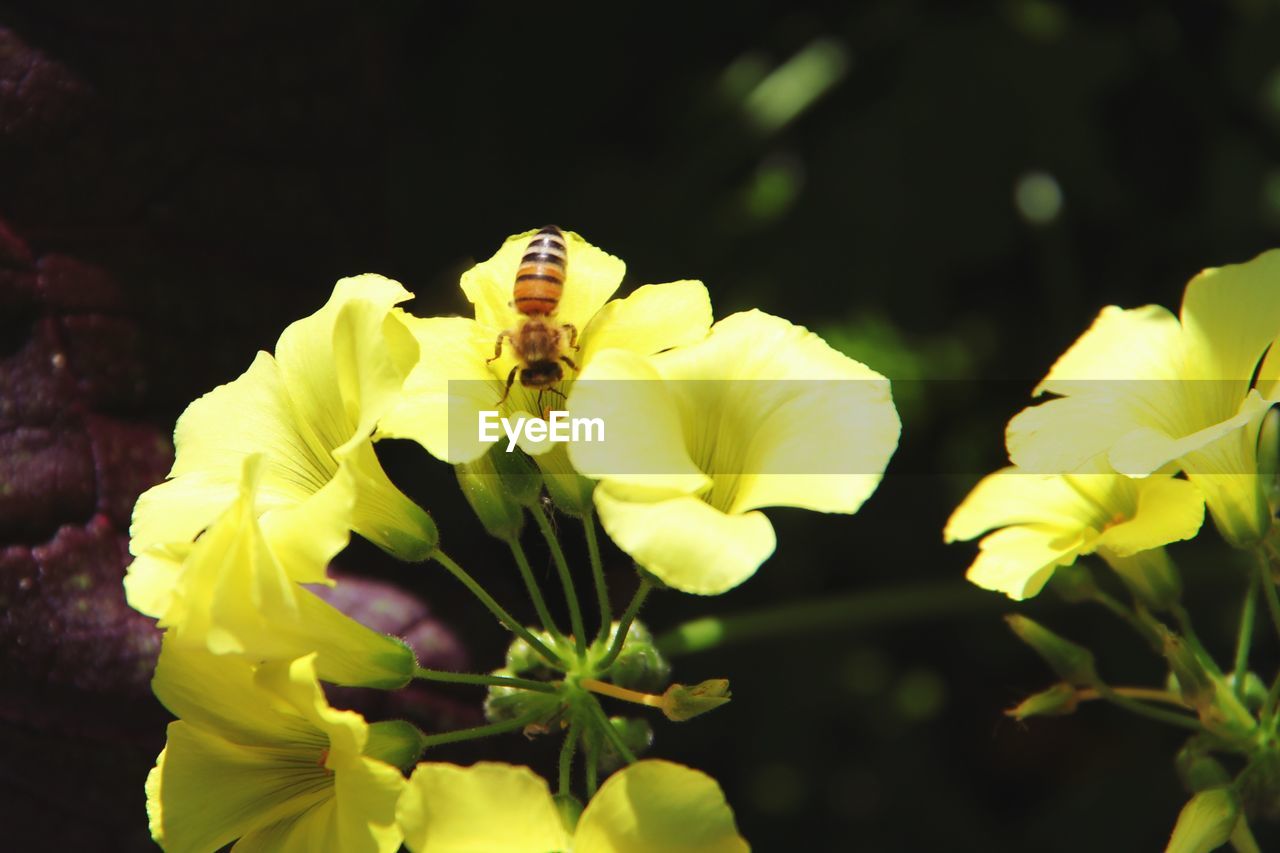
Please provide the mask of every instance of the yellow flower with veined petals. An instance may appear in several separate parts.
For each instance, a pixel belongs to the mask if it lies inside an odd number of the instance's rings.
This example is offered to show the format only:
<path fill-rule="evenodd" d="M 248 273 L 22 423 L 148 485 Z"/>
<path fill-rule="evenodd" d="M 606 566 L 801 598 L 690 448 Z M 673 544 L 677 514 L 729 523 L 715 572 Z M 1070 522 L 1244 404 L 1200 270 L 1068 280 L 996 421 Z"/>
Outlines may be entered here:
<path fill-rule="evenodd" d="M 1051 392 L 1059 397 L 1023 411 L 1008 424 L 1007 441 L 1011 460 L 1026 471 L 1068 474 L 1102 453 L 1116 471 L 1139 478 L 1160 471 L 1182 470 L 1201 489 L 1218 529 L 1231 544 L 1245 548 L 1264 537 L 1272 521 L 1257 469 L 1257 437 L 1265 413 L 1279 397 L 1280 356 L 1272 345 L 1280 334 L 1280 250 L 1273 250 L 1243 264 L 1205 270 L 1187 284 L 1179 320 L 1160 305 L 1127 310 L 1112 306 L 1103 310 L 1093 325 L 1058 361 L 1034 393 Z M 1254 383 L 1254 373 L 1269 346 L 1273 352 Z"/>
<path fill-rule="evenodd" d="M 169 480 L 143 493 L 135 508 L 131 530 L 131 550 L 136 556 L 153 547 L 178 546 L 191 542 L 237 498 L 245 457 L 260 453 L 264 459 L 257 500 L 265 534 L 324 538 L 330 555 L 342 548 L 351 529 L 402 559 L 425 560 L 437 542 L 432 520 L 388 480 L 371 446 L 375 424 L 398 400 L 404 378 L 417 356 L 417 346 L 394 305 L 412 296 L 397 283 L 374 274 L 339 280 L 327 304 L 314 314 L 290 325 L 279 338 L 275 357 L 261 351 L 245 374 L 194 401 L 179 419 L 175 433 L 176 459 Z M 300 582 L 327 582 L 322 563 L 307 576 L 292 576 Z"/>
<path fill-rule="evenodd" d="M 325 565 L 343 543 L 351 488 L 326 489 L 327 502 L 313 501 L 308 505 L 281 509 L 260 520 L 258 503 L 264 463 L 260 453 L 245 458 L 239 496 L 195 543 L 148 548 L 132 562 L 124 582 L 129 603 L 139 611 L 157 618 L 159 627 L 169 630 L 167 643 L 203 648 L 216 654 L 242 656 L 252 661 L 291 660 L 316 651 L 316 667 L 323 680 L 349 685 L 396 688 L 408 683 L 416 667 L 415 656 L 404 643 L 360 625 L 297 583 L 323 577 Z M 339 469 L 334 478 L 350 477 L 349 471 Z M 264 522 L 272 524 L 268 536 Z"/>
<path fill-rule="evenodd" d="M 980 554 L 968 571 L 968 579 L 980 587 L 999 591 L 1018 601 L 1038 594 L 1058 566 L 1070 565 L 1080 556 L 1097 552 L 1135 592 L 1150 602 L 1166 601 L 1177 592 L 1177 582 L 1162 546 L 1194 537 L 1203 523 L 1204 501 L 1195 484 L 1163 475 L 1136 480 L 1105 470 L 1105 465 L 1094 464 L 1093 472 L 1070 475 L 1031 474 L 1011 466 L 984 478 L 957 508 L 947 523 L 944 535 L 948 542 L 972 539 L 994 530 L 980 541 Z"/>
<path fill-rule="evenodd" d="M 168 740 L 145 784 L 152 836 L 167 853 L 213 853 L 235 839 L 237 853 L 256 851 L 282 853 L 395 853 L 403 836 L 395 820 L 395 808 L 406 781 L 398 768 L 369 755 L 372 729 L 358 713 L 330 708 L 316 679 L 312 657 L 265 664 L 256 669 L 241 660 L 173 646 L 166 642 L 153 684 L 157 697 L 181 719 L 168 726 Z"/>
<path fill-rule="evenodd" d="M 701 772 L 667 761 L 643 760 L 609 776 L 584 809 L 573 832 L 565 829 L 546 782 L 524 767 L 484 762 L 466 768 L 444 763 L 419 763 L 398 805 L 397 816 L 405 835 L 405 845 L 414 853 L 466 853 L 492 850 L 507 853 L 546 853 L 551 850 L 578 853 L 695 853 L 746 853 L 750 848 L 737 831 L 732 813 L 717 782 Z"/>
<path fill-rule="evenodd" d="M 522 317 L 511 304 L 517 267 L 534 230 L 508 238 L 495 255 L 462 274 L 461 287 L 475 309 L 475 319 L 456 317 L 405 318 L 421 349 L 421 357 L 405 382 L 403 401 L 378 424 L 379 435 L 416 440 L 436 458 L 453 463 L 471 462 L 486 452 L 492 443 L 478 438 L 478 416 L 481 411 L 499 410 L 507 417 L 542 417 L 544 408 L 559 408 L 564 401 L 556 392 L 546 392 L 539 407 L 537 390 L 524 388 L 517 379 L 503 404 L 499 406 L 511 370 L 518 363 L 510 341 L 503 344 L 501 357 L 491 361 L 499 334 L 519 327 Z M 711 303 L 701 282 L 687 281 L 641 286 L 624 299 L 608 301 L 623 281 L 624 263 L 570 232 L 565 233 L 567 256 L 565 290 L 552 322 L 573 325 L 579 333 L 578 350 L 564 345 L 564 352 L 582 371 L 598 353 L 614 347 L 647 355 L 702 339 L 711 325 Z M 555 389 L 567 396 L 577 375 L 566 366 L 564 380 Z M 550 449 L 550 445 L 521 445 L 536 454 Z"/>
<path fill-rule="evenodd" d="M 608 426 L 607 442 L 569 444 L 569 456 L 577 470 L 599 481 L 593 497 L 603 527 L 618 546 L 667 585 L 692 593 L 719 594 L 746 580 L 775 549 L 775 534 L 761 507 L 784 506 L 853 514 L 876 488 L 898 441 L 900 425 L 887 378 L 834 350 L 809 330 L 756 310 L 719 320 L 704 341 L 649 357 L 618 350 L 604 351 L 585 369 L 568 403 L 573 417 L 600 417 Z"/>

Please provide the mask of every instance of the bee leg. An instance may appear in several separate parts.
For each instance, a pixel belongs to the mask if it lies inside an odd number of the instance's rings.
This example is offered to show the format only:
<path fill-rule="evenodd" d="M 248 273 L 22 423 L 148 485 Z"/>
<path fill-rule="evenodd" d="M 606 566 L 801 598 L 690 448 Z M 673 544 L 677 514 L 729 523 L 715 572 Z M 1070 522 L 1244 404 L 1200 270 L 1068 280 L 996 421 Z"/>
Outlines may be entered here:
<path fill-rule="evenodd" d="M 563 329 L 568 330 L 569 334 L 569 346 L 576 351 L 580 349 L 578 342 L 578 329 L 572 324 L 566 323 L 561 325 Z"/>
<path fill-rule="evenodd" d="M 486 363 L 490 363 L 501 356 L 502 346 L 504 338 L 511 339 L 511 334 L 507 331 L 502 331 L 497 338 L 495 348 L 495 353 L 493 357 L 486 360 Z M 510 383 L 509 382 L 508 387 L 509 389 Z"/>
<path fill-rule="evenodd" d="M 567 356 L 561 356 L 560 360 L 576 372 L 579 370 L 579 369 L 575 362 Z"/>
<path fill-rule="evenodd" d="M 519 369 L 519 365 L 515 365 L 511 370 L 507 378 L 503 395 L 494 406 L 500 406 L 508 397 L 517 373 Z"/>

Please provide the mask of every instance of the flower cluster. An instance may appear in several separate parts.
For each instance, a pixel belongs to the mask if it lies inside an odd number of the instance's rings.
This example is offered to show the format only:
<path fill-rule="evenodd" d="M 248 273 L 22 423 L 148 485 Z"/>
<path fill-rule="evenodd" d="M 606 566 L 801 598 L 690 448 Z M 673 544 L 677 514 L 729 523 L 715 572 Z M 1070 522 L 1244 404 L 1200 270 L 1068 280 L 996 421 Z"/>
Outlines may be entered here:
<path fill-rule="evenodd" d="M 476 317 L 415 317 L 397 306 L 412 296 L 397 283 L 372 274 L 341 280 L 322 309 L 286 328 L 272 354 L 260 353 L 243 375 L 190 404 L 175 430 L 176 461 L 167 481 L 143 494 L 135 508 L 126 590 L 131 606 L 157 619 L 165 635 L 153 690 L 177 718 L 146 787 L 152 835 L 166 851 L 212 851 L 236 840 L 235 850 L 448 851 L 475 850 L 746 850 L 718 784 L 698 771 L 660 760 L 636 760 L 653 738 L 647 721 L 607 715 L 599 697 L 659 709 L 669 720 L 687 720 L 729 701 L 727 680 L 667 685 L 669 667 L 636 615 L 651 590 L 661 586 L 699 594 L 723 593 L 750 577 L 776 548 L 772 526 L 759 509 L 776 505 L 852 514 L 874 490 L 896 445 L 900 427 L 887 380 L 784 319 L 752 310 L 714 322 L 707 289 L 693 280 L 644 286 L 617 300 L 624 264 L 571 233 L 564 235 L 569 267 L 555 321 L 574 330 L 572 368 L 552 392 L 573 415 L 608 417 L 609 447 L 522 440 L 516 453 L 495 448 L 474 430 L 479 412 L 538 419 L 545 414 L 539 392 L 507 381 L 521 356 L 494 344 L 524 320 L 511 304 L 512 285 L 531 232 L 509 238 L 495 256 L 462 275 Z M 371 630 L 325 603 L 307 585 L 332 583 L 326 569 L 354 532 L 406 562 L 432 561 L 469 589 L 515 636 L 505 666 L 488 675 L 423 670 L 403 641 Z M 463 495 L 487 531 L 508 545 L 542 626 L 525 627 L 444 551 L 432 518 L 394 485 L 380 465 L 374 444 L 385 437 L 410 439 L 456 468 Z M 415 678 L 488 687 L 487 726 L 428 734 L 403 721 L 374 722 L 328 705 L 321 682 L 396 690 Z M 564 734 L 557 795 L 526 768 L 488 762 L 467 768 L 417 760 L 434 745 L 515 731 Z M 556 510 L 582 521 L 600 618 L 590 635 L 551 512 Z M 556 565 L 571 623 L 566 632 L 552 617 L 521 542 L 526 517 L 534 520 Z M 595 520 L 639 569 L 635 597 L 615 620 L 595 530 Z M 571 793 L 574 761 L 585 770 L 586 808 Z M 839 466 L 823 455 L 836 445 L 850 449 Z M 845 389 L 833 406 L 830 386 Z"/>
<path fill-rule="evenodd" d="M 1098 601 L 1128 621 L 1164 659 L 1171 673 L 1168 688 L 1115 687 L 1101 680 L 1092 653 L 1019 616 L 1010 620 L 1017 634 L 1043 656 L 1064 681 L 1012 708 L 1014 717 L 1069 713 L 1084 699 L 1103 699 L 1198 732 L 1185 749 L 1187 786 L 1193 794 L 1169 849 L 1209 850 L 1230 838 L 1240 846 L 1248 832 L 1243 816 L 1273 811 L 1266 803 L 1278 793 L 1268 771 L 1280 749 L 1280 678 L 1268 692 L 1247 668 L 1257 594 L 1263 594 L 1280 633 L 1280 601 L 1271 564 L 1277 556 L 1273 501 L 1276 447 L 1258 439 L 1272 406 L 1280 400 L 1280 251 L 1271 251 L 1243 264 L 1205 270 L 1187 285 L 1179 317 L 1156 305 L 1133 309 L 1108 307 L 1054 365 L 1034 393 L 1055 396 L 1016 415 L 1007 426 L 1006 438 L 1011 466 L 983 479 L 953 513 L 944 532 L 948 542 L 983 537 L 968 576 L 973 583 L 1020 600 L 1035 595 L 1051 581 L 1071 601 Z M 1252 551 L 1259 571 L 1245 580 L 1246 596 L 1233 669 L 1220 667 L 1198 641 L 1182 601 L 1181 579 L 1164 546 L 1198 536 L 1206 508 L 1223 540 L 1238 551 Z M 1108 578 L 1095 578 L 1077 559 L 1092 554 L 1099 556 L 1133 599 L 1129 605 L 1107 593 Z M 1214 750 L 1248 756 L 1248 767 L 1233 779 L 1210 755 Z"/>

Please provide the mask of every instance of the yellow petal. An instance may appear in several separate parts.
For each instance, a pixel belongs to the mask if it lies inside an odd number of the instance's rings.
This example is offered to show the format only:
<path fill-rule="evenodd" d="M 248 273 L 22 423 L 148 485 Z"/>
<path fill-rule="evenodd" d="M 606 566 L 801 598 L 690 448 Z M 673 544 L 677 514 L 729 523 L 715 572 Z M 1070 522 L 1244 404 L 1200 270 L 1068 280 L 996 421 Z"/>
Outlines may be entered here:
<path fill-rule="evenodd" d="M 625 298 L 609 302 L 598 312 L 582 334 L 582 348 L 576 360 L 581 364 L 588 364 L 597 353 L 610 348 L 624 349 L 642 355 L 650 355 L 673 347 L 694 344 L 706 337 L 713 319 L 710 299 L 704 284 L 696 281 L 680 281 L 670 283 L 641 286 Z"/>
<path fill-rule="evenodd" d="M 406 379 L 401 400 L 379 423 L 378 434 L 382 437 L 414 439 L 436 458 L 455 464 L 472 461 L 485 453 L 491 444 L 478 440 L 477 417 L 480 411 L 497 409 L 496 402 L 502 395 L 502 386 L 485 360 L 494 355 L 496 332 L 465 318 L 442 317 L 438 318 L 410 318 L 406 320 L 419 345 L 421 357 Z"/>
<path fill-rule="evenodd" d="M 610 777 L 591 800 L 581 816 L 574 837 L 574 850 L 580 853 L 680 853 L 745 853 L 750 847 L 737 831 L 732 813 L 716 780 L 701 772 L 667 761 L 645 760 L 632 765 Z"/>
<path fill-rule="evenodd" d="M 1125 380 L 1174 380 L 1179 378 L 1183 359 L 1180 324 L 1164 306 L 1149 305 L 1139 308 L 1125 310 L 1113 305 L 1104 308 L 1091 326 L 1057 361 L 1033 393 L 1036 397 L 1045 392 L 1065 395 L 1092 390 L 1091 383 Z"/>
<path fill-rule="evenodd" d="M 1187 338 L 1188 363 L 1194 372 L 1189 378 L 1223 381 L 1234 389 L 1223 388 L 1237 402 L 1249 386 L 1258 363 L 1267 347 L 1280 335 L 1280 250 L 1270 250 L 1245 263 L 1204 270 L 1189 283 L 1185 291 L 1181 315 Z"/>
<path fill-rule="evenodd" d="M 613 495 L 638 500 L 655 500 L 704 491 L 711 481 L 694 463 L 685 447 L 685 428 L 675 399 L 650 361 L 634 353 L 617 349 L 600 352 L 575 383 L 568 406 L 572 418 L 598 419 L 605 427 L 605 441 L 573 442 L 568 447 L 569 458 L 580 473 L 596 479 L 608 478 Z"/>
<path fill-rule="evenodd" d="M 577 233 L 565 232 L 567 254 L 566 279 L 562 298 L 556 314 L 559 322 L 573 324 L 581 332 L 619 286 L 626 270 L 623 262 L 586 242 Z M 508 238 L 494 256 L 462 274 L 461 286 L 468 299 L 475 305 L 477 323 L 496 330 L 511 329 L 518 325 L 519 315 L 511 304 L 516 272 L 521 258 L 536 229 Z"/>
<path fill-rule="evenodd" d="M 1064 540 L 1061 531 L 1036 525 L 1023 525 L 1003 529 L 989 535 L 980 542 L 980 554 L 967 572 L 968 580 L 980 587 L 1001 592 L 1013 599 L 1020 600 L 1036 595 L 1049 580 L 1055 567 L 1072 563 L 1080 553 L 1089 546 L 1084 534 Z"/>
<path fill-rule="evenodd" d="M 1120 557 L 1126 557 L 1173 542 L 1191 539 L 1198 533 L 1204 519 L 1204 500 L 1200 491 L 1192 482 L 1161 476 L 1136 482 L 1137 508 L 1131 518 L 1108 527 L 1095 544 L 1099 547 L 1105 547 Z"/>
<path fill-rule="evenodd" d="M 684 496 L 653 502 L 633 501 L 616 495 L 605 481 L 595 490 L 595 501 L 602 525 L 613 541 L 626 553 L 668 585 L 694 594 L 720 594 L 736 586 L 752 575 L 773 552 L 776 540 L 772 526 L 761 512 L 727 515 L 696 497 Z"/>
<path fill-rule="evenodd" d="M 167 853 L 209 853 L 258 826 L 292 818 L 323 803 L 333 796 L 332 779 L 314 759 L 320 750 L 287 752 L 278 747 L 237 744 L 183 720 L 168 726 L 168 742 L 146 782 L 151 833 Z"/>
<path fill-rule="evenodd" d="M 482 851 L 503 851 L 507 853 L 544 853 L 568 850 L 568 840 L 546 783 L 527 768 L 484 761 L 467 768 L 449 764 L 431 762 L 418 764 L 397 807 L 397 818 L 404 832 L 406 846 L 414 853 L 478 853 Z"/>
<path fill-rule="evenodd" d="M 953 513 L 946 526 L 944 536 L 947 542 L 972 539 L 992 529 L 1021 524 L 1035 524 L 1047 529 L 1065 531 L 1088 527 L 1100 529 L 1109 519 L 1108 509 L 1099 505 L 1089 494 L 1104 484 L 1091 485 L 1092 480 L 1102 478 L 1106 485 L 1117 480 L 1116 475 L 1093 474 L 1077 475 L 1069 480 L 1061 476 L 1028 473 L 1016 467 L 1008 467 L 986 477 L 975 487 Z"/>

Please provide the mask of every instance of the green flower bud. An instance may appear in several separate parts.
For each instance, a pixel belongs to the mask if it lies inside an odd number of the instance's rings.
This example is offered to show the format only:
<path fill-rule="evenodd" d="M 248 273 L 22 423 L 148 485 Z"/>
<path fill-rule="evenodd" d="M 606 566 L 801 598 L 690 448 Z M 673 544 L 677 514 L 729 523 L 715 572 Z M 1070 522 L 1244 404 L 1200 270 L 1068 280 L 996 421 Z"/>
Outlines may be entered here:
<path fill-rule="evenodd" d="M 609 680 L 617 685 L 644 692 L 657 691 L 666 686 L 670 675 L 670 666 L 655 646 L 651 632 L 637 620 L 632 623 L 619 655 L 607 673 Z M 600 644 L 601 652 L 610 647 L 616 637 L 619 623 L 614 621 L 606 642 Z"/>
<path fill-rule="evenodd" d="M 573 517 L 582 518 L 589 516 L 594 512 L 593 495 L 595 487 L 595 481 L 584 477 L 572 468 L 564 443 L 558 443 L 547 453 L 536 457 L 536 461 L 542 472 L 548 495 L 559 510 Z"/>
<path fill-rule="evenodd" d="M 1176 567 L 1164 548 L 1157 548 L 1120 558 L 1104 549 L 1099 552 L 1136 598 L 1156 611 L 1169 611 L 1179 602 L 1182 590 L 1181 580 Z"/>
<path fill-rule="evenodd" d="M 1099 686 L 1100 680 L 1096 672 L 1093 654 L 1087 649 L 1063 638 L 1028 618 L 1017 614 L 1011 614 L 1005 618 L 1014 633 L 1041 656 L 1058 675 L 1070 684 L 1079 687 Z"/>
<path fill-rule="evenodd" d="M 1237 787 L 1246 810 L 1250 814 L 1272 821 L 1280 819 L 1280 752 L 1273 748 L 1268 748 L 1255 755 L 1240 775 Z"/>
<path fill-rule="evenodd" d="M 1216 788 L 1197 793 L 1184 807 L 1180 813 L 1165 853 L 1207 853 L 1216 849 L 1229 839 L 1235 827 L 1240 811 L 1236 797 L 1229 788 Z"/>
<path fill-rule="evenodd" d="M 1193 793 L 1230 785 L 1231 777 L 1221 763 L 1207 752 L 1205 746 L 1201 744 L 1198 738 L 1192 738 L 1178 752 L 1175 759 L 1175 765 L 1180 778 L 1187 789 Z"/>
<path fill-rule="evenodd" d="M 1016 706 L 1003 712 L 1008 716 L 1021 721 L 1033 716 L 1058 716 L 1072 714 L 1078 706 L 1077 690 L 1071 685 L 1066 683 L 1059 683 L 1045 690 L 1028 697 Z"/>
<path fill-rule="evenodd" d="M 472 462 L 455 466 L 458 482 L 467 501 L 489 534 L 504 541 L 512 541 L 520 536 L 524 520 L 524 507 L 512 497 L 504 487 L 504 481 L 496 469 L 493 460 L 495 456 L 512 455 L 492 451 Z"/>
<path fill-rule="evenodd" d="M 710 679 L 693 686 L 675 684 L 671 685 L 662 696 L 662 711 L 669 720 L 680 722 L 688 720 L 714 709 L 730 701 L 729 681 L 725 679 Z"/>
<path fill-rule="evenodd" d="M 654 730 L 647 720 L 640 718 L 611 717 L 608 722 L 634 756 L 640 756 L 651 747 L 654 737 Z M 604 772 L 611 772 L 623 766 L 625 759 L 618 753 L 610 738 L 603 738 L 601 744 L 600 759 Z"/>
<path fill-rule="evenodd" d="M 552 797 L 554 803 L 566 832 L 572 835 L 576 829 L 578 821 L 584 809 L 583 805 L 572 794 L 560 793 Z"/>
<path fill-rule="evenodd" d="M 557 694 L 533 691 L 501 685 L 492 685 L 488 687 L 484 708 L 485 717 L 490 722 L 505 722 L 538 712 L 538 721 L 544 724 L 548 722 L 562 711 L 563 698 Z M 509 669 L 494 670 L 494 675 L 509 676 L 513 674 Z"/>
<path fill-rule="evenodd" d="M 1098 588 L 1088 567 L 1080 562 L 1068 565 L 1059 566 L 1054 570 L 1049 586 L 1068 603 L 1083 603 L 1093 601 L 1098 593 Z"/>
<path fill-rule="evenodd" d="M 424 735 L 417 727 L 406 721 L 398 720 L 369 723 L 368 739 L 362 755 L 380 760 L 406 771 L 413 767 L 422 753 L 422 739 Z"/>
<path fill-rule="evenodd" d="M 1259 433 L 1257 451 L 1257 469 L 1263 484 L 1263 488 L 1273 515 L 1280 506 L 1280 409 L 1272 407 L 1264 418 Z"/>
<path fill-rule="evenodd" d="M 1268 688 L 1258 675 L 1248 670 L 1244 675 L 1243 687 L 1242 691 L 1244 704 L 1251 713 L 1257 713 L 1264 706 L 1268 692 Z M 1234 684 L 1235 674 L 1230 675 L 1231 684 Z"/>
<path fill-rule="evenodd" d="M 522 638 L 516 637 L 509 646 L 505 660 L 506 673 L 522 677 L 532 677 L 542 681 L 551 678 L 551 671 L 543 657 Z M 545 631 L 529 628 L 529 632 L 550 649 L 554 651 L 556 646 L 555 640 Z"/>
<path fill-rule="evenodd" d="M 538 468 L 524 451 L 518 449 L 509 453 L 494 449 L 488 454 L 491 464 L 499 477 L 505 494 L 524 507 L 535 507 L 541 499 L 543 480 Z"/>
<path fill-rule="evenodd" d="M 1156 626 L 1162 641 L 1162 651 L 1176 680 L 1182 700 L 1197 711 L 1203 725 L 1211 732 L 1227 739 L 1243 739 L 1256 730 L 1257 722 L 1221 678 L 1206 669 L 1194 651 L 1182 638 L 1162 627 Z"/>

